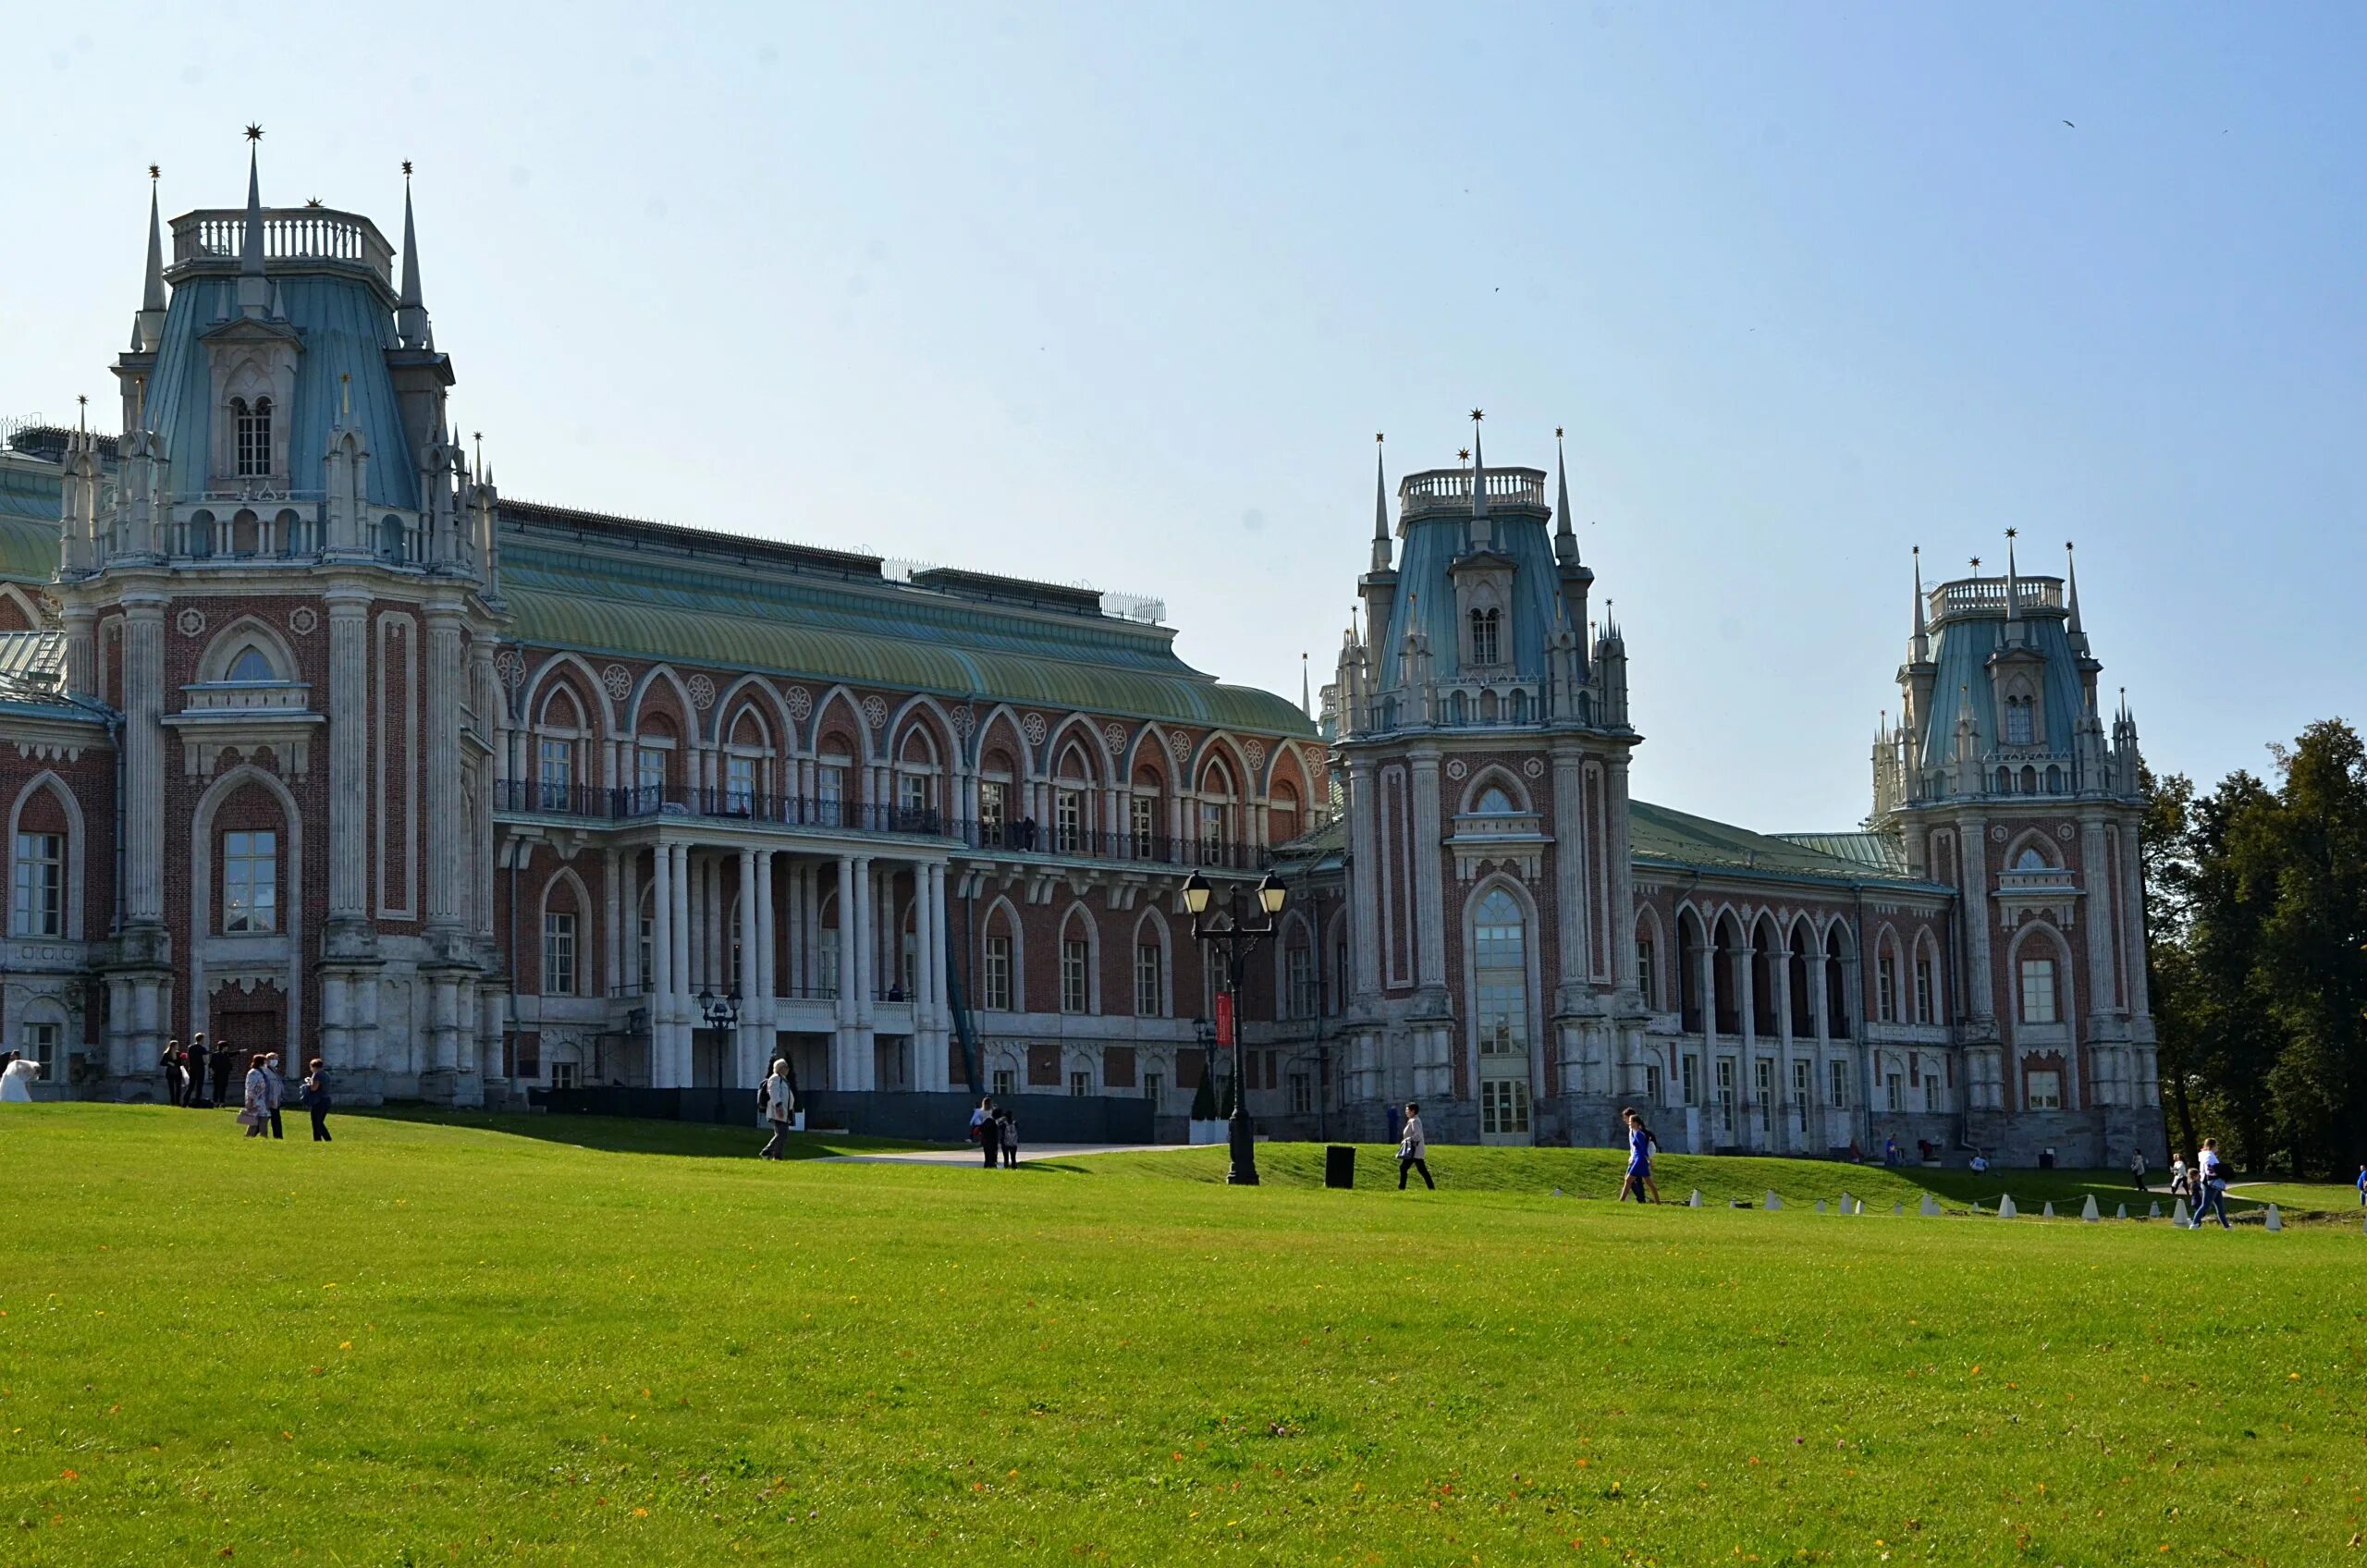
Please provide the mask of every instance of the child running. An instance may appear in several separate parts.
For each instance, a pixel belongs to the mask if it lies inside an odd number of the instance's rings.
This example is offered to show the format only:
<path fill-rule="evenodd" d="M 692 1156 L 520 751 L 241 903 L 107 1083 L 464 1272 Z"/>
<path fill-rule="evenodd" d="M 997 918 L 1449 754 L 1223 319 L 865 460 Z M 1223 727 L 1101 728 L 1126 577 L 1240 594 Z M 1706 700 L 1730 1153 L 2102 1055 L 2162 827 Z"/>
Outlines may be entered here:
<path fill-rule="evenodd" d="M 1632 1189 L 1638 1204 L 1645 1202 L 1645 1193 L 1649 1188 L 1651 1203 L 1662 1202 L 1651 1170 L 1651 1155 L 1657 1145 L 1656 1139 L 1635 1109 L 1626 1107 L 1621 1113 L 1628 1131 L 1630 1156 L 1627 1169 L 1616 1201 L 1624 1201 Z"/>

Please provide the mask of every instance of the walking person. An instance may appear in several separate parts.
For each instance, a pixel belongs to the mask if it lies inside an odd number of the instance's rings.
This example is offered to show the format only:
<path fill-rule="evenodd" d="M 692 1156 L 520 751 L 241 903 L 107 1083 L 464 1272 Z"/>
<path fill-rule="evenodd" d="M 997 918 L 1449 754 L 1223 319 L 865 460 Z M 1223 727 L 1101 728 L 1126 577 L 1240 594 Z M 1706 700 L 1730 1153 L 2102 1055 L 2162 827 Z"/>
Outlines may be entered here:
<path fill-rule="evenodd" d="M 2191 1196 L 2191 1188 L 2189 1171 L 2183 1153 L 2173 1153 L 2167 1193 L 2174 1196 Z"/>
<path fill-rule="evenodd" d="M 198 1108 L 205 1104 L 209 1053 L 203 1034 L 200 1033 L 194 1035 L 185 1056 L 187 1072 L 184 1103 L 188 1108 Z"/>
<path fill-rule="evenodd" d="M 2361 1207 L 2367 1209 L 2367 1164 L 2361 1164 L 2357 1182 L 2361 1197 Z"/>
<path fill-rule="evenodd" d="M 286 1084 L 280 1070 L 281 1058 L 278 1052 L 266 1053 L 264 1069 L 267 1080 L 270 1136 L 276 1141 L 284 1136 L 281 1116 L 282 1103 L 286 1096 Z"/>
<path fill-rule="evenodd" d="M 787 1138 L 793 1112 L 794 1094 L 789 1079 L 786 1059 L 776 1059 L 771 1065 L 771 1073 L 762 1087 L 763 1109 L 770 1128 L 770 1140 L 760 1152 L 760 1158 L 778 1160 L 786 1158 Z"/>
<path fill-rule="evenodd" d="M 177 1108 L 184 1105 L 187 1093 L 187 1081 L 183 1066 L 184 1058 L 178 1039 L 168 1039 L 160 1055 L 158 1063 L 168 1102 Z"/>
<path fill-rule="evenodd" d="M 1401 1130 L 1398 1156 L 1400 1192 L 1406 1188 L 1409 1171 L 1418 1170 L 1429 1190 L 1435 1190 L 1435 1182 L 1427 1165 L 1427 1144 L 1420 1120 L 1418 1103 L 1407 1103 Z"/>
<path fill-rule="evenodd" d="M 266 1058 L 262 1052 L 251 1055 L 249 1069 L 244 1079 L 242 1106 L 237 1120 L 248 1129 L 245 1136 L 251 1139 L 264 1136 L 268 1129 L 270 1114 L 268 1080 L 264 1071 Z"/>
<path fill-rule="evenodd" d="M 2141 1193 L 2147 1191 L 2147 1175 L 2148 1164 L 2141 1146 L 2131 1151 L 2130 1170 L 2136 1189 Z"/>
<path fill-rule="evenodd" d="M 1651 1203 L 1662 1201 L 1651 1170 L 1651 1156 L 1657 1141 L 1636 1109 L 1627 1107 L 1621 1114 L 1627 1129 L 1630 1155 L 1627 1169 L 1615 1202 L 1624 1201 L 1632 1190 L 1639 1205 L 1646 1201 L 1646 1191 L 1650 1190 Z"/>
<path fill-rule="evenodd" d="M 313 1142 L 333 1142 L 325 1120 L 331 1105 L 328 1083 L 322 1060 L 316 1058 L 310 1060 L 301 1086 L 302 1101 L 311 1117 Z"/>
<path fill-rule="evenodd" d="M 0 1103 L 31 1103 L 30 1084 L 39 1074 L 41 1064 L 12 1050 L 0 1055 Z"/>
<path fill-rule="evenodd" d="M 2201 1229 L 2205 1211 L 2214 1211 L 2223 1228 L 2232 1228 L 2225 1206 L 2226 1179 L 2224 1164 L 2217 1151 L 2215 1139 L 2206 1138 L 2198 1158 L 2196 1179 L 2198 1190 L 2191 1224 L 2194 1229 Z"/>
<path fill-rule="evenodd" d="M 993 1100 L 988 1096 L 981 1099 L 979 1106 L 973 1111 L 969 1125 L 969 1136 L 981 1146 L 985 1169 L 993 1169 L 997 1166 L 1000 1148 L 1000 1132 L 995 1117 Z"/>
<path fill-rule="evenodd" d="M 997 1110 L 994 1121 L 1005 1169 L 1015 1169 L 1019 1161 L 1019 1128 L 1015 1117 L 1007 1107 Z"/>

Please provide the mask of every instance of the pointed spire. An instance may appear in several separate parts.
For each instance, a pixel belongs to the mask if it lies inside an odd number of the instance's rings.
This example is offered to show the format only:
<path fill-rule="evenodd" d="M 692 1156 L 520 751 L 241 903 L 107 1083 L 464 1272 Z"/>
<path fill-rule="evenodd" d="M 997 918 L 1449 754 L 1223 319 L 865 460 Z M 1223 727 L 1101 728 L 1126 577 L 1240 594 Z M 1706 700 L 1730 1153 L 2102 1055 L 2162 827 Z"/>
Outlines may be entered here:
<path fill-rule="evenodd" d="M 2073 542 L 2066 541 L 2067 560 L 2067 632 L 2076 644 L 2084 652 L 2084 633 L 2081 619 L 2076 576 L 2076 560 Z"/>
<path fill-rule="evenodd" d="M 152 164 L 149 168 L 152 182 L 150 220 L 141 309 L 136 321 L 133 348 L 138 351 L 153 351 L 160 345 L 168 300 L 165 282 L 158 188 L 160 166 Z"/>
<path fill-rule="evenodd" d="M 396 327 L 399 340 L 407 347 L 422 349 L 429 345 L 429 325 L 422 290 L 411 190 L 412 164 L 406 159 L 401 165 L 405 182 L 401 280 Z"/>
<path fill-rule="evenodd" d="M 1572 566 L 1579 563 L 1579 552 L 1575 532 L 1566 478 L 1566 463 L 1563 447 L 1564 430 L 1558 426 L 1555 433 L 1557 450 L 1557 525 L 1554 537 L 1554 551 L 1558 564 Z"/>
<path fill-rule="evenodd" d="M 2014 542 L 2017 533 L 2017 529 L 2009 527 L 2005 532 L 2008 549 L 2008 561 L 2005 582 L 2005 601 L 2006 619 L 2010 622 L 2018 619 L 2017 609 L 2018 590 Z"/>
<path fill-rule="evenodd" d="M 1310 719 L 1316 717 L 1310 695 L 1308 654 L 1302 652 L 1302 697 L 1301 705 L 1303 713 Z"/>
<path fill-rule="evenodd" d="M 1486 497 L 1486 472 L 1480 437 L 1480 424 L 1484 418 L 1484 410 L 1474 407 L 1470 416 L 1474 425 L 1472 484 L 1473 506 L 1469 542 L 1474 549 L 1490 548 L 1492 544 L 1492 529 L 1488 516 Z"/>
<path fill-rule="evenodd" d="M 1920 579 L 1919 559 L 1919 544 L 1912 548 L 1914 577 L 1913 607 L 1913 631 L 1910 658 L 1912 663 L 1920 664 L 1931 662 L 1926 617 L 1926 600 Z"/>
<path fill-rule="evenodd" d="M 246 131 L 251 152 L 250 180 L 241 245 L 238 301 L 242 315 L 262 318 L 270 309 L 271 294 L 265 274 L 264 218 L 259 189 L 259 144 L 263 133 L 261 126 L 251 123 Z"/>
<path fill-rule="evenodd" d="M 1376 433 L 1376 500 L 1375 523 L 1371 552 L 1371 570 L 1376 572 L 1390 570 L 1392 563 L 1392 545 L 1389 526 L 1385 473 L 1384 434 Z"/>

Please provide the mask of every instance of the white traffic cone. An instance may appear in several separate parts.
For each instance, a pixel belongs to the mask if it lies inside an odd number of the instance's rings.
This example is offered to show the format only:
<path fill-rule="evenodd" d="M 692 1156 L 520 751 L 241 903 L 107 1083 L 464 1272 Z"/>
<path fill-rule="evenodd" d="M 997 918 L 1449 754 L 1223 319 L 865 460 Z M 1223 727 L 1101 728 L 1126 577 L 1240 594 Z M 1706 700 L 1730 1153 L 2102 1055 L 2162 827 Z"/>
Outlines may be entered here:
<path fill-rule="evenodd" d="M 1919 1207 L 1919 1212 L 1922 1217 L 1937 1217 L 1941 1215 L 1942 1210 L 1934 1196 L 1928 1192 L 1923 1194 Z"/>
<path fill-rule="evenodd" d="M 1699 1208 L 1703 1207 L 1702 1197 L 1699 1190 L 1695 1188 L 1691 1193 L 1686 1204 L 1688 1207 Z"/>
<path fill-rule="evenodd" d="M 2087 1196 L 2080 1218 L 2085 1222 L 2098 1222 L 2101 1217 L 2100 1210 L 2093 1194 L 2091 1194 Z"/>
<path fill-rule="evenodd" d="M 1997 1212 L 1998 1218 L 2010 1219 L 2018 1217 L 2018 1213 L 2009 1194 L 2002 1195 Z"/>
<path fill-rule="evenodd" d="M 1779 1195 L 1770 1189 L 1766 1194 L 1764 1207 L 1771 1211 L 1782 1209 L 1784 1206 Z"/>
<path fill-rule="evenodd" d="M 2171 1219 L 2174 1228 L 2188 1229 L 2190 1223 L 2184 1197 L 2180 1196 L 2175 1199 Z"/>
<path fill-rule="evenodd" d="M 2268 1231 L 2279 1231 L 2284 1228 L 2279 1211 L 2275 1204 L 2272 1203 L 2267 1207 L 2264 1223 Z"/>

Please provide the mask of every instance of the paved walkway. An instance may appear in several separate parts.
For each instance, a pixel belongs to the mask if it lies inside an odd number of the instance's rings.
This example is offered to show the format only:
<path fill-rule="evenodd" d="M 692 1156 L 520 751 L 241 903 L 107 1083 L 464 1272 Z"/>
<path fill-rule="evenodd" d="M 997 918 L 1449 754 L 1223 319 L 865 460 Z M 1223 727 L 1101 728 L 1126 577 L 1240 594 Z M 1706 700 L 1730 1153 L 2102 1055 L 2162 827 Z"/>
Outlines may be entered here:
<path fill-rule="evenodd" d="M 960 1164 L 981 1165 L 981 1157 L 975 1145 L 944 1148 L 820 1157 L 824 1162 L 858 1163 Z M 1192 1146 L 1171 1145 L 1039 1144 L 1022 1145 L 1020 1162 L 1117 1153 L 1150 1152 Z"/>

